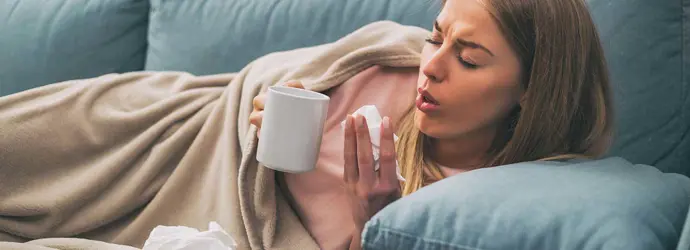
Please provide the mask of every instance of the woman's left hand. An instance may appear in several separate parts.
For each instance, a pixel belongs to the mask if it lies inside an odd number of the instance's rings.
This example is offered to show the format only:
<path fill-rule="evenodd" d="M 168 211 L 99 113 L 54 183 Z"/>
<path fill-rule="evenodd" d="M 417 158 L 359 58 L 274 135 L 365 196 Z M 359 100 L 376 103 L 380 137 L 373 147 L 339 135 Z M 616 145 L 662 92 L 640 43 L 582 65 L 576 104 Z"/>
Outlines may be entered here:
<path fill-rule="evenodd" d="M 355 234 L 361 233 L 367 221 L 375 214 L 389 204 L 400 198 L 401 194 L 400 185 L 396 173 L 396 156 L 392 126 L 389 118 L 385 116 L 381 125 L 380 139 L 379 170 L 375 172 L 375 165 L 367 122 L 363 116 L 348 116 L 346 122 L 344 145 L 344 180 L 348 194 L 356 230 Z M 357 238 L 358 234 L 353 236 Z"/>

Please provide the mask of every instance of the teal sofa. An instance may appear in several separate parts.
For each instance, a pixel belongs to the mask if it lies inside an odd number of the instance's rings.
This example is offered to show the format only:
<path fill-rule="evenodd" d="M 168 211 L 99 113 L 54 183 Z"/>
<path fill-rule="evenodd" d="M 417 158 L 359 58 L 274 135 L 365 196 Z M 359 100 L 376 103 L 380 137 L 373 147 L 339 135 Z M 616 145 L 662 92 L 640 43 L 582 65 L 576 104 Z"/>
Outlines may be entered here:
<path fill-rule="evenodd" d="M 0 97 L 60 81 L 133 71 L 184 71 L 200 75 L 237 71 L 252 60 L 268 53 L 331 42 L 364 25 L 379 20 L 391 20 L 404 24 L 429 28 L 438 11 L 438 1 L 429 0 L 108 0 L 2 0 L 0 7 Z M 652 228 L 664 244 L 650 245 L 690 250 L 690 229 L 684 225 L 687 215 L 690 184 L 682 178 L 690 175 L 690 0 L 587 0 L 602 38 L 614 87 L 616 115 L 616 136 L 610 155 L 614 163 L 633 163 L 634 168 L 646 174 L 654 167 L 654 181 L 644 178 L 618 186 L 622 192 L 612 192 L 608 195 L 622 195 L 632 185 L 648 182 L 653 187 L 645 200 L 635 200 L 636 204 L 666 204 L 656 221 L 672 220 L 666 229 Z M 425 242 L 438 241 L 440 245 L 424 245 L 416 238 L 425 232 L 418 232 L 405 236 L 404 227 L 424 227 L 414 223 L 384 224 L 394 218 L 407 215 L 438 216 L 454 220 L 457 211 L 470 203 L 472 195 L 445 205 L 453 208 L 444 210 L 435 209 L 434 197 L 443 200 L 454 200 L 452 195 L 430 190 L 419 195 L 404 199 L 379 214 L 367 233 L 365 245 L 373 249 L 392 245 L 393 240 L 377 236 L 382 230 L 395 231 L 410 241 L 399 241 L 419 249 L 438 247 L 449 249 L 503 249 L 476 239 L 455 239 L 450 237 L 461 232 L 445 231 L 451 236 L 429 239 Z M 541 244 L 523 246 L 555 246 L 559 249 L 605 249 L 585 244 L 587 240 L 601 234 L 573 231 L 574 237 L 583 238 L 580 243 L 566 244 L 555 238 Z M 597 170 L 595 166 L 591 176 L 618 175 L 620 170 Z M 464 185 L 460 177 L 442 183 L 447 188 Z M 535 229 L 520 225 L 524 228 L 504 228 L 493 233 Z M 516 242 L 544 236 L 514 235 Z M 408 206 L 427 202 L 418 210 L 405 210 Z M 548 187 L 551 176 L 545 175 L 540 185 Z M 529 171 L 541 164 L 517 167 Z M 644 231 L 632 231 L 630 235 L 650 235 Z M 581 182 L 593 181 L 588 175 L 581 175 Z M 496 196 L 496 200 L 483 202 L 498 202 L 506 197 Z M 491 178 L 482 176 L 482 172 L 471 176 L 478 178 Z M 487 220 L 501 217 L 489 213 Z M 530 184 L 516 181 L 528 190 Z M 678 198 L 677 202 L 655 203 Z M 457 240 L 465 242 L 461 244 L 447 243 Z M 585 190 L 572 189 L 575 195 Z M 570 167 L 581 163 L 563 163 Z M 669 179 L 655 179 L 659 174 Z M 609 232 L 619 232 L 614 226 Z M 437 214 L 418 214 L 432 211 Z M 612 181 L 603 177 L 602 182 Z"/>

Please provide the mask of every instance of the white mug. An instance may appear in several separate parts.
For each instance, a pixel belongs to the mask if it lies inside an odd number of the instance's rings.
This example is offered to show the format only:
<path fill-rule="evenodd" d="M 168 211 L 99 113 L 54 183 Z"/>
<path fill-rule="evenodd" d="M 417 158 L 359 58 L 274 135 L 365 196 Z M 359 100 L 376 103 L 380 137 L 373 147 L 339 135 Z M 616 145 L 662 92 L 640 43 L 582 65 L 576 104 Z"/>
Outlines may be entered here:
<path fill-rule="evenodd" d="M 309 171 L 314 169 L 318 158 L 330 99 L 327 95 L 308 90 L 282 86 L 269 87 L 263 115 L 262 125 L 257 150 L 257 160 L 265 166 L 274 170 L 292 173 L 300 173 Z"/>

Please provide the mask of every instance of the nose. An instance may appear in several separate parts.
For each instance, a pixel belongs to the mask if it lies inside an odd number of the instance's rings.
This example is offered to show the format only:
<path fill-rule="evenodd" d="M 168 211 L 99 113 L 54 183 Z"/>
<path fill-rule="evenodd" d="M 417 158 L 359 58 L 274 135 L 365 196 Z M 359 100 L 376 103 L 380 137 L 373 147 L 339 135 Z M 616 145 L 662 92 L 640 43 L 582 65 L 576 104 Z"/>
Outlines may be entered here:
<path fill-rule="evenodd" d="M 446 68 L 447 64 L 444 61 L 444 54 L 442 50 L 438 50 L 432 54 L 430 58 L 428 58 L 422 69 L 422 73 L 428 78 L 431 83 L 441 83 L 445 79 L 446 75 Z"/>

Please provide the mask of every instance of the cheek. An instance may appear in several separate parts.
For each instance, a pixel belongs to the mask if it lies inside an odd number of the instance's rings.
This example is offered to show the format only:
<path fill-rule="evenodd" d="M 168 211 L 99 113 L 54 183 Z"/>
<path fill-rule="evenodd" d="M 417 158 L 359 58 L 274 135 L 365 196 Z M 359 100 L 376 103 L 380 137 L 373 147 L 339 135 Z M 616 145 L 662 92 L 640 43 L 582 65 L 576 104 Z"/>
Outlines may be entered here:
<path fill-rule="evenodd" d="M 485 112 L 495 109 L 501 110 L 506 109 L 510 109 L 519 102 L 523 92 L 519 80 L 519 67 L 512 65 L 503 65 L 481 70 L 454 69 L 449 72 L 450 83 L 442 92 L 449 101 L 457 105 L 461 109 L 477 110 L 477 112 Z"/>
<path fill-rule="evenodd" d="M 501 79 L 497 79 L 496 74 L 478 74 L 466 73 L 464 76 L 454 80 L 452 85 L 448 85 L 442 91 L 445 102 L 449 104 L 444 115 L 445 119 L 443 126 L 445 131 L 440 134 L 445 134 L 449 136 L 455 136 L 487 128 L 496 127 L 518 103 L 521 93 L 519 85 L 511 79 L 507 82 Z"/>
<path fill-rule="evenodd" d="M 453 104 L 454 108 L 476 119 L 481 120 L 495 120 L 496 117 L 517 105 L 520 97 L 519 85 L 515 83 L 506 83 L 494 78 L 490 76 L 482 77 L 474 77 L 466 76 L 462 85 L 455 86 L 444 91 Z"/>

